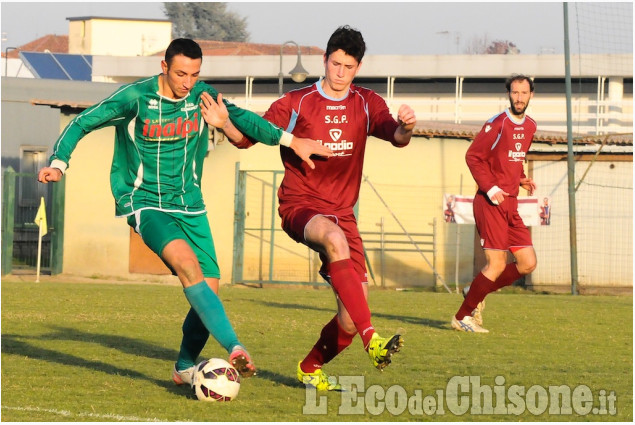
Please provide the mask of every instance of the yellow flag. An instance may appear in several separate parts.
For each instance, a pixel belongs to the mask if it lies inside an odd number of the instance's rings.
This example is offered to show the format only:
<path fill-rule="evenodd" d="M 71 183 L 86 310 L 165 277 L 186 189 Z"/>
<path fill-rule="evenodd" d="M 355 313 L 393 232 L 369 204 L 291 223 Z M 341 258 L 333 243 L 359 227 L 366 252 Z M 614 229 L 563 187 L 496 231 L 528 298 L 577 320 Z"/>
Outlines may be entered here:
<path fill-rule="evenodd" d="M 47 234 L 47 222 L 45 206 L 44 198 L 42 196 L 41 198 L 41 202 L 36 214 L 34 222 L 36 224 L 42 229 L 41 232 L 41 236 L 43 236 Z"/>

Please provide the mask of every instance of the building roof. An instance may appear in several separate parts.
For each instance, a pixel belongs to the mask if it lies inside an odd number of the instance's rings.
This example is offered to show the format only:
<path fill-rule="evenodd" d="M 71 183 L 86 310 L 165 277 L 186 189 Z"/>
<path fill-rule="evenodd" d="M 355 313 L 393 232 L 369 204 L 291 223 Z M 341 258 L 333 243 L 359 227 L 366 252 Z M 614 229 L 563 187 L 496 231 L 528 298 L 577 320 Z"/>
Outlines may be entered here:
<path fill-rule="evenodd" d="M 68 53 L 69 49 L 69 39 L 68 35 L 59 35 L 49 34 L 21 46 L 14 50 L 9 51 L 7 55 L 8 58 L 19 58 L 19 51 L 28 52 L 44 52 L 47 50 L 53 53 Z M 5 55 L 3 51 L 3 58 Z"/>
<path fill-rule="evenodd" d="M 155 22 L 170 22 L 170 19 L 160 19 L 138 18 L 114 17 L 92 16 L 82 16 L 78 17 L 67 17 L 66 19 L 69 21 L 77 21 L 100 20 L 106 20 L 127 21 L 132 21 Z"/>
<path fill-rule="evenodd" d="M 210 40 L 203 40 L 197 39 L 196 41 L 201 47 L 204 56 L 242 56 L 265 55 L 279 55 L 281 44 L 270 44 L 243 42 L 220 41 Z M 311 46 L 299 46 L 302 55 L 322 55 L 326 52 L 319 47 Z M 297 54 L 298 47 L 291 45 L 284 45 L 283 50 L 283 54 L 288 55 L 293 55 Z M 155 53 L 155 56 L 164 56 L 165 50 Z"/>
<path fill-rule="evenodd" d="M 196 40 L 201 47 L 204 56 L 242 56 L 265 55 L 279 55 L 280 51 L 280 44 L 270 44 L 243 42 L 232 42 L 208 40 Z M 7 58 L 19 58 L 19 51 L 26 52 L 44 52 L 47 50 L 53 53 L 68 53 L 69 49 L 69 40 L 68 35 L 57 35 L 49 34 L 19 47 L 15 50 L 8 51 Z M 300 51 L 302 55 L 322 55 L 325 51 L 319 47 L 311 46 L 300 46 Z M 283 46 L 283 54 L 288 55 L 292 55 L 297 53 L 297 47 L 290 45 Z M 155 56 L 164 56 L 165 50 L 153 54 Z M 70 20 L 77 20 L 82 18 L 67 18 Z M 101 19 L 115 19 L 113 18 L 98 18 Z"/>
<path fill-rule="evenodd" d="M 470 140 L 474 139 L 481 129 L 481 126 L 458 124 L 436 121 L 424 121 L 418 120 L 413 135 L 432 138 L 441 137 L 457 138 Z M 573 137 L 575 145 L 592 145 L 605 144 L 617 146 L 633 146 L 633 136 L 630 132 L 629 134 L 589 135 L 582 136 L 574 134 Z M 568 143 L 568 137 L 566 133 L 560 132 L 551 132 L 538 130 L 534 136 L 533 141 L 553 145 Z"/>

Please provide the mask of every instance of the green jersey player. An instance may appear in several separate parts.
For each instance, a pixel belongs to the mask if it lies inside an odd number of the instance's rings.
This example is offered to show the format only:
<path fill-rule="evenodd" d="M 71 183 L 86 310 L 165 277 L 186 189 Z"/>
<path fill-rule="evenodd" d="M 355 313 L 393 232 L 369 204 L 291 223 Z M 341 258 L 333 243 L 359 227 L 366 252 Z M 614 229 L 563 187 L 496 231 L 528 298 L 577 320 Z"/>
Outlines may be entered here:
<path fill-rule="evenodd" d="M 90 132 L 106 126 L 115 126 L 115 144 L 111 170 L 111 188 L 116 204 L 116 215 L 124 217 L 152 250 L 157 253 L 182 283 L 185 295 L 191 306 L 183 324 L 183 337 L 179 355 L 172 374 L 175 384 L 191 384 L 195 363 L 210 334 L 228 351 L 230 361 L 243 376 L 251 376 L 256 370 L 247 351 L 237 337 L 217 296 L 220 274 L 213 241 L 201 190 L 202 164 L 208 148 L 208 125 L 218 128 L 232 140 L 245 134 L 268 145 L 282 144 L 289 147 L 312 168 L 311 154 L 330 156 L 331 151 L 314 140 L 297 138 L 253 113 L 229 103 L 212 87 L 198 79 L 202 60 L 202 51 L 197 43 L 189 39 L 176 39 L 171 42 L 161 63 L 162 73 L 121 87 L 109 97 L 82 112 L 68 124 L 55 144 L 50 166 L 41 169 L 37 179 L 43 183 L 60 181 L 66 171 L 73 151 L 79 141 Z M 205 104 L 205 114 L 201 113 L 201 104 Z"/>

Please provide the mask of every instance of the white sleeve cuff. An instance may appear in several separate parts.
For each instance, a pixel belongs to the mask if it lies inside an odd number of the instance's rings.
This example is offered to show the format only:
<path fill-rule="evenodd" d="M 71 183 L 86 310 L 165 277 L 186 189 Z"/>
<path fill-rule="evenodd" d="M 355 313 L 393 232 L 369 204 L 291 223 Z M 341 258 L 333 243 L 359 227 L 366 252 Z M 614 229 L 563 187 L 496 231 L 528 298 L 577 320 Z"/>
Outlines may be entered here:
<path fill-rule="evenodd" d="M 292 141 L 294 136 L 292 134 L 285 131 L 283 131 L 283 133 L 279 141 L 279 144 L 283 146 L 290 147 Z"/>
<path fill-rule="evenodd" d="M 498 205 L 498 201 L 497 201 L 492 198 L 497 192 L 501 191 L 501 189 L 497 186 L 493 186 L 489 191 L 488 189 L 487 195 L 492 202 L 493 203 L 496 205 Z"/>
<path fill-rule="evenodd" d="M 67 165 L 64 161 L 57 159 L 55 159 L 51 162 L 50 167 L 59 169 L 62 173 L 63 174 L 65 174 L 65 172 L 68 166 Z"/>

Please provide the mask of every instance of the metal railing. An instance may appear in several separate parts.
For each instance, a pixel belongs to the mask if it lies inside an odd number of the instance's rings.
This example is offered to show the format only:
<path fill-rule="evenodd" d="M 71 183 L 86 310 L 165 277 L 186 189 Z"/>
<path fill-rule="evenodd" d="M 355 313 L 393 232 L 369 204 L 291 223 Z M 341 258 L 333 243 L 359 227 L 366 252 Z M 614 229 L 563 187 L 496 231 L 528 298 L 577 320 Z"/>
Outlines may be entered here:
<path fill-rule="evenodd" d="M 37 263 L 38 241 L 39 237 L 38 228 L 34 221 L 39 205 L 28 202 L 21 202 L 19 189 L 23 183 L 22 179 L 36 180 L 35 173 L 17 173 L 9 166 L 3 173 L 2 200 L 2 237 L 1 270 L 2 275 L 33 269 L 34 273 Z M 43 272 L 53 274 L 62 273 L 63 242 L 64 192 L 65 186 L 63 180 L 51 187 L 45 198 L 47 216 L 48 232 L 42 239 L 42 248 L 41 267 Z"/>
<path fill-rule="evenodd" d="M 431 253 L 432 257 L 431 265 L 433 270 L 436 269 L 436 220 L 432 224 L 432 232 L 424 233 L 386 232 L 384 229 L 384 221 L 383 217 L 379 223 L 380 231 L 376 232 L 360 232 L 363 242 L 365 252 L 377 252 L 379 255 L 379 261 L 380 287 L 386 288 L 386 257 L 388 253 L 395 252 L 402 253 L 406 252 Z M 369 267 L 369 271 L 374 280 L 374 271 L 368 258 L 367 263 Z M 434 286 L 437 287 L 437 275 L 434 273 Z"/>

